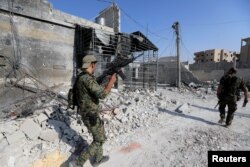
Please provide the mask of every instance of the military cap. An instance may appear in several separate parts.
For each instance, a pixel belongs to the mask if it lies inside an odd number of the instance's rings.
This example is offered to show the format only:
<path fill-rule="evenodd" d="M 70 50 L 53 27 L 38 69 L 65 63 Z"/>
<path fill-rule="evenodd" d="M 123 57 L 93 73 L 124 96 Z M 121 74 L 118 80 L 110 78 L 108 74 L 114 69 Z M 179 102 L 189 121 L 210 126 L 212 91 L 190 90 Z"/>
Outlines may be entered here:
<path fill-rule="evenodd" d="M 83 63 L 82 68 L 84 68 L 84 69 L 89 67 L 90 64 L 96 62 L 97 62 L 97 60 L 94 55 L 87 55 L 83 57 L 82 62 Z"/>

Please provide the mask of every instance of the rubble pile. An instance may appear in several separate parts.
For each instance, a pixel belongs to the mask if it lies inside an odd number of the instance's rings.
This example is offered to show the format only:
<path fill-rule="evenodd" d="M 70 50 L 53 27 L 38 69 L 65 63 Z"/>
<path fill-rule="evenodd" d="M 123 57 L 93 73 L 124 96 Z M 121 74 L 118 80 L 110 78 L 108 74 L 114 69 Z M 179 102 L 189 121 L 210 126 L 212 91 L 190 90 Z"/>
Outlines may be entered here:
<path fill-rule="evenodd" d="M 57 106 L 47 107 L 47 108 L 34 111 L 33 115 L 16 119 L 1 120 L 0 127 L 1 136 L 0 141 L 0 160 L 1 164 L 6 164 L 6 167 L 10 167 L 27 166 L 33 163 L 33 161 L 41 158 L 47 154 L 55 150 L 65 153 L 69 152 L 80 140 L 90 141 L 91 137 L 89 136 L 85 127 L 77 123 L 75 114 L 70 115 L 67 111 Z"/>
<path fill-rule="evenodd" d="M 80 117 L 74 110 L 67 111 L 66 106 L 62 105 L 56 100 L 52 100 L 49 105 L 44 105 L 44 108 L 33 111 L 33 114 L 22 117 L 17 117 L 14 115 L 6 119 L 2 119 L 0 123 L 0 151 L 0 162 L 7 167 L 19 167 L 28 166 L 37 160 L 41 159 L 55 150 L 70 156 L 75 150 L 80 143 L 85 149 L 92 140 L 92 136 L 88 133 L 87 129 L 81 121 Z M 159 91 L 140 90 L 117 92 L 113 92 L 105 99 L 101 102 L 102 108 L 101 118 L 104 120 L 107 140 L 106 145 L 106 151 L 110 151 L 117 146 L 126 144 L 130 140 L 122 136 L 127 135 L 135 131 L 140 128 L 157 127 L 159 123 L 158 119 L 164 113 L 160 112 L 162 108 L 182 113 L 189 112 L 189 104 L 183 102 L 171 95 L 178 93 L 184 93 L 189 90 L 182 90 L 180 91 L 174 88 L 168 90 L 169 94 L 165 94 Z M 202 93 L 197 93 L 197 98 L 200 94 Z"/>
<path fill-rule="evenodd" d="M 0 150 L 1 148 L 0 158 L 1 164 L 6 164 L 6 166 L 11 167 L 25 166 L 23 162 L 30 164 L 35 160 L 41 158 L 52 151 L 57 150 L 68 154 L 79 142 L 91 142 L 92 138 L 87 131 L 87 130 L 80 120 L 80 116 L 73 111 L 69 111 L 65 110 L 65 107 L 58 105 L 56 101 L 52 101 L 47 107 L 32 112 L 34 114 L 19 118 L 14 115 L 7 119 L 2 119 L 0 123 Z M 134 91 L 127 91 L 119 93 L 112 93 L 102 102 L 104 110 L 108 106 L 112 106 L 111 109 L 113 114 L 102 114 L 101 116 L 105 123 L 106 134 L 108 140 L 117 142 L 112 142 L 114 145 L 120 143 L 116 140 L 117 136 L 128 133 L 140 127 L 147 127 L 157 123 L 153 120 L 158 116 L 158 112 L 155 107 L 165 105 L 166 102 L 162 94 L 154 92 L 139 90 Z M 160 103 L 159 99 L 164 100 Z M 174 105 L 172 102 L 168 102 Z"/>

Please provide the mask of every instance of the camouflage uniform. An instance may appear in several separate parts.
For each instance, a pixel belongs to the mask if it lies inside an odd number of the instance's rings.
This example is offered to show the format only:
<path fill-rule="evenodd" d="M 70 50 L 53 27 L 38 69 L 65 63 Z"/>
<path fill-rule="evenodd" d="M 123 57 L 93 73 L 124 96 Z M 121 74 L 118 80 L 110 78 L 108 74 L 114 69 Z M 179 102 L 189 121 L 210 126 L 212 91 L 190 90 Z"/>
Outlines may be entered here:
<path fill-rule="evenodd" d="M 226 124 L 229 125 L 231 124 L 234 117 L 234 113 L 237 109 L 237 96 L 239 93 L 240 88 L 243 92 L 246 88 L 246 86 L 242 78 L 238 77 L 234 74 L 226 74 L 226 75 L 222 77 L 220 81 L 220 85 L 222 86 L 222 95 L 221 93 L 219 108 L 221 120 L 225 118 L 225 109 L 227 104 L 228 106 L 228 112 L 226 120 Z"/>
<path fill-rule="evenodd" d="M 106 97 L 108 93 L 104 90 L 104 88 L 97 83 L 95 77 L 85 71 L 83 71 L 83 72 L 80 76 L 76 84 L 76 91 L 77 103 L 80 108 L 80 110 L 79 114 L 81 115 L 82 119 L 82 120 L 90 133 L 91 133 L 93 137 L 93 141 L 86 152 L 82 153 L 76 160 L 78 165 L 83 165 L 90 157 L 94 156 L 96 157 L 95 161 L 97 162 L 101 160 L 103 156 L 103 150 L 102 146 L 105 140 L 105 134 L 103 121 L 100 118 L 98 114 L 99 110 L 99 99 L 102 99 Z"/>

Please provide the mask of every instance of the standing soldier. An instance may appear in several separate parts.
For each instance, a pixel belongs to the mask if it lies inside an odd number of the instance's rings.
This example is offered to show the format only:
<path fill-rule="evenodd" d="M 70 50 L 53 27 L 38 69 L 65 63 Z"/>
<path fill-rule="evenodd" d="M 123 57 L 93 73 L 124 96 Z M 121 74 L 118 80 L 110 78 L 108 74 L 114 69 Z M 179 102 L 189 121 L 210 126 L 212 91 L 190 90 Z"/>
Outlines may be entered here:
<path fill-rule="evenodd" d="M 83 71 L 77 80 L 76 85 L 76 90 L 77 104 L 80 109 L 79 112 L 82 118 L 84 124 L 93 137 L 93 141 L 90 145 L 87 151 L 84 152 L 78 157 L 73 161 L 72 160 L 69 164 L 70 167 L 80 167 L 91 157 L 95 157 L 94 164 L 92 165 L 97 165 L 104 162 L 108 161 L 109 157 L 107 156 L 103 156 L 103 149 L 102 147 L 106 137 L 105 138 L 104 123 L 100 118 L 98 112 L 100 111 L 99 106 L 99 99 L 105 98 L 108 94 L 116 81 L 116 74 L 113 74 L 105 88 L 101 86 L 96 82 L 96 78 L 93 75 L 96 69 L 96 65 L 97 61 L 94 55 L 86 55 L 83 59 L 83 65 L 82 67 Z"/>
<path fill-rule="evenodd" d="M 243 91 L 245 96 L 243 106 L 245 106 L 248 101 L 248 90 L 245 83 L 241 77 L 236 76 L 237 70 L 234 68 L 230 68 L 226 74 L 221 78 L 220 83 L 217 90 L 217 96 L 219 99 L 219 106 L 220 118 L 219 123 L 221 123 L 225 122 L 225 110 L 226 104 L 228 107 L 228 111 L 226 119 L 226 127 L 230 126 L 232 122 L 234 115 L 234 113 L 237 109 L 237 93 L 239 89 Z"/>

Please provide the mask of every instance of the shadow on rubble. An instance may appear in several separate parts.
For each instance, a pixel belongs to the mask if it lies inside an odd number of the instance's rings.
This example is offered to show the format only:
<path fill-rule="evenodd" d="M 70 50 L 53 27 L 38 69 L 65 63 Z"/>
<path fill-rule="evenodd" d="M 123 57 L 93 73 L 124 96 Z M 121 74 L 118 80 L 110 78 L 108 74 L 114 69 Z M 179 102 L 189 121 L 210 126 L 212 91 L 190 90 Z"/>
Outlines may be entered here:
<path fill-rule="evenodd" d="M 215 112 L 219 112 L 219 110 L 217 109 L 210 108 L 196 105 L 192 105 L 190 106 L 202 109 L 209 111 Z M 234 115 L 241 117 L 243 117 L 250 118 L 250 114 L 241 113 L 237 112 L 237 109 Z"/>
<path fill-rule="evenodd" d="M 68 167 L 68 162 L 72 160 L 77 156 L 78 156 L 84 151 L 89 147 L 87 146 L 89 146 L 87 141 L 83 139 L 81 135 L 73 129 L 71 128 L 72 120 L 76 120 L 73 122 L 76 122 L 82 126 L 84 126 L 80 119 L 76 116 L 75 115 L 77 114 L 71 115 L 70 115 L 68 111 L 61 108 L 59 107 L 61 106 L 53 106 L 53 113 L 50 114 L 50 118 L 48 121 L 48 125 L 53 127 L 58 134 L 59 140 L 71 146 L 72 147 L 70 151 L 72 153 L 71 154 L 67 161 L 60 165 L 60 167 Z"/>
<path fill-rule="evenodd" d="M 241 113 L 237 113 L 237 110 L 235 113 L 236 116 L 243 117 L 250 118 L 250 114 Z"/>
<path fill-rule="evenodd" d="M 211 122 L 206 120 L 202 118 L 197 117 L 189 115 L 188 115 L 181 113 L 176 112 L 167 110 L 163 108 L 158 108 L 159 111 L 162 112 L 166 113 L 170 115 L 177 116 L 185 118 L 192 119 L 196 121 L 199 121 L 205 123 L 209 125 L 220 125 L 217 123 Z"/>
<path fill-rule="evenodd" d="M 206 110 L 214 112 L 219 112 L 218 109 L 215 109 L 202 106 L 194 105 L 190 105 L 193 107 L 194 107 Z"/>

